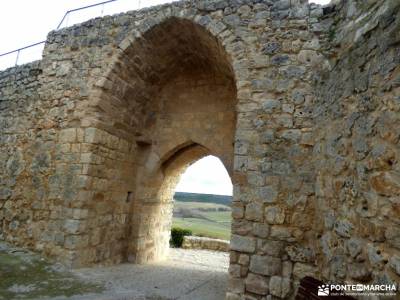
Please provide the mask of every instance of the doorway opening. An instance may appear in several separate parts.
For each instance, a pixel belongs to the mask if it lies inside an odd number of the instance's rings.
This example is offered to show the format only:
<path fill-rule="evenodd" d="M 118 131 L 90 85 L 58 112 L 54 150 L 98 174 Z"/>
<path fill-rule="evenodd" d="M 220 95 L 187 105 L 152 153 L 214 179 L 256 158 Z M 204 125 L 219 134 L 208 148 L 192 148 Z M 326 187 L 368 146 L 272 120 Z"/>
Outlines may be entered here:
<path fill-rule="evenodd" d="M 178 228 L 189 231 L 194 236 L 225 240 L 229 241 L 231 228 L 231 216 L 232 184 L 229 175 L 221 161 L 217 157 L 209 155 L 197 161 L 187 168 L 181 177 L 178 184 L 175 189 L 172 228 Z"/>
<path fill-rule="evenodd" d="M 204 299 L 207 290 L 207 299 L 223 299 L 227 288 L 229 261 L 229 243 L 231 231 L 231 220 L 232 184 L 229 174 L 220 159 L 215 156 L 208 155 L 195 161 L 182 172 L 174 191 L 173 204 L 173 214 L 172 218 L 170 248 L 168 260 L 189 267 L 196 274 L 193 278 L 203 285 L 191 292 L 191 299 Z"/>

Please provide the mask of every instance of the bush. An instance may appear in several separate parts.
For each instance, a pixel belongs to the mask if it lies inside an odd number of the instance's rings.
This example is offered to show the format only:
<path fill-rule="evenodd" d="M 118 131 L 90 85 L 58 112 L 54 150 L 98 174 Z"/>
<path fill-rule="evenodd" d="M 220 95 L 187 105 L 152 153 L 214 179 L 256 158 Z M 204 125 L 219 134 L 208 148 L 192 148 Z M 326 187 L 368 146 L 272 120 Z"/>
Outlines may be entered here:
<path fill-rule="evenodd" d="M 190 230 L 177 227 L 173 227 L 171 230 L 171 235 L 170 244 L 172 247 L 179 248 L 182 246 L 184 236 L 188 236 L 192 235 L 192 231 Z"/>

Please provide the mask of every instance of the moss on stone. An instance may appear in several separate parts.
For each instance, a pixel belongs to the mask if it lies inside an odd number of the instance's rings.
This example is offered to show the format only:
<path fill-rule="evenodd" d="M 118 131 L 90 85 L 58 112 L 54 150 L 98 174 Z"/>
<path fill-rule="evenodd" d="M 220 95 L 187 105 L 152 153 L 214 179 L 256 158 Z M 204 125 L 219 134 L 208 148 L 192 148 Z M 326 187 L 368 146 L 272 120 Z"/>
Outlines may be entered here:
<path fill-rule="evenodd" d="M 21 299 L 34 299 L 59 296 L 70 296 L 80 294 L 101 292 L 104 289 L 98 285 L 86 283 L 73 276 L 70 272 L 56 269 L 54 265 L 37 255 L 25 252 L 21 252 L 17 251 L 13 253 L 4 251 L 0 251 L 0 299 L 4 300 Z"/>

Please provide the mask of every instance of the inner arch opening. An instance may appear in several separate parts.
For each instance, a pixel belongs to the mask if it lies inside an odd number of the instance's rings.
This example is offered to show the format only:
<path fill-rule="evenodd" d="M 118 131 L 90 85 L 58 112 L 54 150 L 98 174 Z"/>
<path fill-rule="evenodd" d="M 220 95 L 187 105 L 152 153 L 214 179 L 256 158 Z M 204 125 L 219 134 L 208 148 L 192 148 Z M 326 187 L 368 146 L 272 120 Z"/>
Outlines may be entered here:
<path fill-rule="evenodd" d="M 180 174 L 175 173 L 177 183 L 174 188 L 173 211 L 170 227 L 171 232 L 170 245 L 168 260 L 178 262 L 189 260 L 186 267 L 194 271 L 200 268 L 207 269 L 203 280 L 207 281 L 212 280 L 217 287 L 214 291 L 217 295 L 211 299 L 222 299 L 227 288 L 229 260 L 229 244 L 231 229 L 231 217 L 232 183 L 225 166 L 217 156 L 207 155 L 201 158 L 193 160 L 183 168 L 179 168 Z"/>
<path fill-rule="evenodd" d="M 228 173 L 225 167 L 218 157 L 210 155 L 198 160 L 188 167 L 181 176 L 179 183 L 176 187 L 175 192 L 197 193 L 202 194 L 225 195 L 232 196 L 232 183 Z"/>
<path fill-rule="evenodd" d="M 230 240 L 231 217 L 232 183 L 228 173 L 221 161 L 215 156 L 208 155 L 196 161 L 185 170 L 183 172 L 175 189 L 172 228 L 179 230 L 187 230 L 189 235 L 200 237 L 205 237 L 215 239 Z M 218 248 L 213 249 L 213 244 L 204 240 L 194 238 L 193 241 L 198 240 L 201 242 L 193 245 L 188 244 L 183 246 L 188 247 L 192 246 L 196 249 L 201 249 L 218 250 Z M 180 247 L 183 245 L 176 245 L 172 239 L 172 246 L 176 246 Z M 190 237 L 185 240 L 191 240 Z"/>

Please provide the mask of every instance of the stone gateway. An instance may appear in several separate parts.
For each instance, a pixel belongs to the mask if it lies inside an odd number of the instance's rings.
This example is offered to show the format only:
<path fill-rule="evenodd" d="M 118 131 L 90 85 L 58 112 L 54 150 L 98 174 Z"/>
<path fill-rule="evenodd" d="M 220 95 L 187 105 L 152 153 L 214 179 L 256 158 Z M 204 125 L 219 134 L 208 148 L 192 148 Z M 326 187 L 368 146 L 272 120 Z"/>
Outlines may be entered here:
<path fill-rule="evenodd" d="M 400 0 L 336 0 L 325 8 L 302 0 L 201 0 L 179 2 L 96 19 L 48 34 L 42 60 L 0 72 L 0 237 L 9 242 L 36 250 L 74 267 L 124 262 L 145 263 L 164 258 L 167 252 L 172 213 L 172 195 L 180 175 L 188 165 L 209 154 L 219 157 L 232 177 L 234 192 L 228 299 L 294 299 L 300 279 L 308 275 L 332 283 L 392 284 L 400 281 Z"/>

